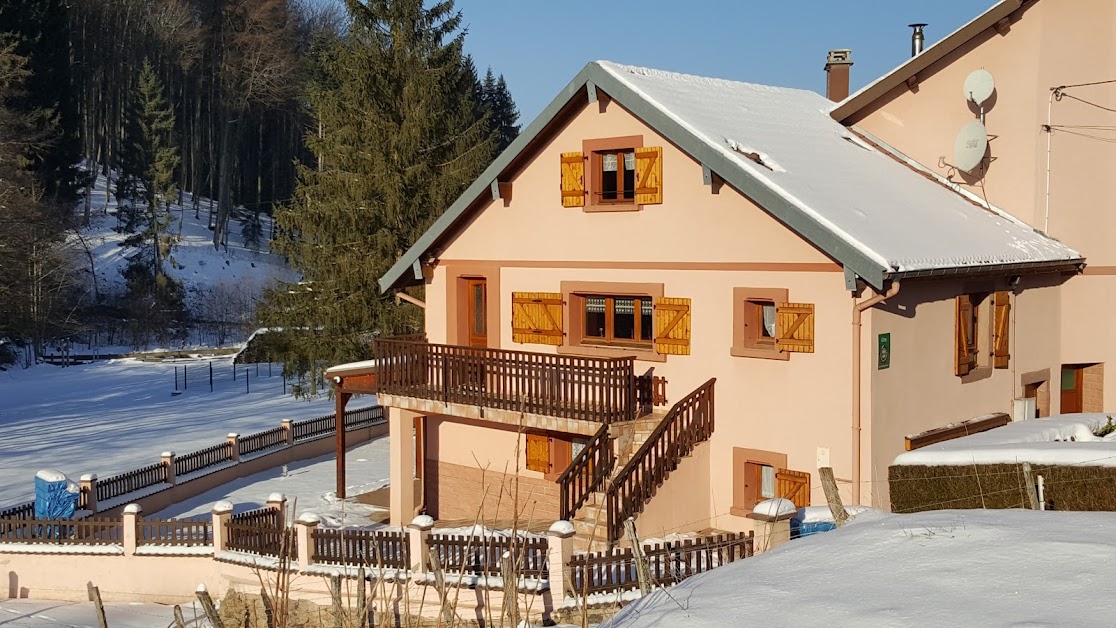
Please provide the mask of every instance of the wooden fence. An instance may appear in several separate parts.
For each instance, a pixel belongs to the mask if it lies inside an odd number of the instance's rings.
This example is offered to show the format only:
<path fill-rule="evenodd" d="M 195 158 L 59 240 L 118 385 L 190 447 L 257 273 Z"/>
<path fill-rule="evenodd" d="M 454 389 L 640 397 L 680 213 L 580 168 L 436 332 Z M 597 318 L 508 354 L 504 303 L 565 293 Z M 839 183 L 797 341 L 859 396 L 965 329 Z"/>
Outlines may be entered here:
<path fill-rule="evenodd" d="M 123 528 L 121 519 L 100 519 L 94 518 L 78 520 L 59 520 L 11 518 L 1 518 L 0 523 L 0 542 L 29 543 L 84 544 L 104 545 L 109 544 L 121 544 L 123 540 Z"/>
<path fill-rule="evenodd" d="M 189 453 L 175 458 L 175 470 L 176 478 L 208 467 L 217 465 L 232 459 L 231 443 L 225 442 Z"/>
<path fill-rule="evenodd" d="M 297 558 L 297 544 L 294 530 L 286 527 L 280 510 L 265 507 L 233 516 L 226 528 L 226 547 L 231 550 L 275 557 L 279 557 L 285 553 L 290 558 Z"/>
<path fill-rule="evenodd" d="M 212 517 L 201 517 L 194 519 L 183 520 L 171 519 L 164 520 L 156 519 L 143 519 L 138 522 L 137 539 L 137 545 L 205 546 L 213 544 L 213 532 Z"/>
<path fill-rule="evenodd" d="M 160 462 L 145 467 L 102 479 L 98 479 L 96 486 L 96 495 L 98 503 L 104 501 L 158 484 L 166 482 L 166 467 Z"/>
<path fill-rule="evenodd" d="M 286 445 L 287 440 L 286 431 L 283 427 L 278 427 L 272 429 L 238 438 L 238 450 L 240 455 L 245 455 L 272 448 Z"/>
<path fill-rule="evenodd" d="M 613 449 L 610 441 L 608 424 L 603 426 L 593 435 L 558 479 L 560 490 L 560 519 L 569 521 L 586 502 L 591 494 L 596 491 L 606 482 L 615 464 Z"/>
<path fill-rule="evenodd" d="M 700 538 L 644 545 L 643 550 L 648 563 L 652 584 L 662 586 L 675 584 L 689 577 L 738 560 L 750 557 L 754 554 L 754 537 L 752 532 L 744 533 L 724 533 Z M 639 588 L 634 553 L 630 547 L 610 552 L 574 555 L 570 561 L 571 583 L 576 595 L 586 594 L 620 592 Z"/>
<path fill-rule="evenodd" d="M 406 570 L 411 568 L 410 546 L 407 535 L 400 531 L 365 530 L 313 529 L 312 534 L 312 560 L 316 563 L 392 568 Z"/>
<path fill-rule="evenodd" d="M 14 518 L 17 519 L 31 519 L 35 517 L 35 502 L 31 501 L 26 503 L 0 510 L 0 519 Z"/>
<path fill-rule="evenodd" d="M 522 576 L 546 579 L 548 571 L 548 543 L 545 537 L 520 537 L 515 543 L 511 537 L 440 534 L 430 534 L 429 544 L 437 553 L 443 569 L 447 571 L 484 575 L 501 575 L 500 566 L 500 559 L 506 552 L 510 552 L 515 562 L 516 571 Z"/>

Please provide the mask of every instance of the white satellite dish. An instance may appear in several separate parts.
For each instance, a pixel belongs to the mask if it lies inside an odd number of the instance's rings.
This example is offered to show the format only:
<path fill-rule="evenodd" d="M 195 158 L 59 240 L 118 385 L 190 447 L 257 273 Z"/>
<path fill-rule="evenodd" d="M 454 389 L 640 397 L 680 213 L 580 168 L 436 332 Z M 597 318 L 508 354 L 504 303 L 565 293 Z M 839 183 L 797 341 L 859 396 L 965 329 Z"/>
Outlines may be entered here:
<path fill-rule="evenodd" d="M 964 81 L 963 92 L 966 99 L 975 103 L 981 105 L 990 98 L 995 88 L 995 83 L 992 74 L 983 68 L 971 72 Z"/>
<path fill-rule="evenodd" d="M 965 172 L 970 173 L 982 162 L 988 146 L 987 131 L 981 122 L 974 120 L 961 128 L 955 140 L 954 151 L 954 166 Z"/>

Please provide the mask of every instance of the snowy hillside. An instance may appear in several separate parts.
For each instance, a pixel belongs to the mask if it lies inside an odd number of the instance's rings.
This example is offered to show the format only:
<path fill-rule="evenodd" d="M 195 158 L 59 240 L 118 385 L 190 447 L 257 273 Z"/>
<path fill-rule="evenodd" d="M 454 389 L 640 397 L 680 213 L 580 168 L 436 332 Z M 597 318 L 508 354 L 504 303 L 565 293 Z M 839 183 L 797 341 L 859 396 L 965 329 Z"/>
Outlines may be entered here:
<path fill-rule="evenodd" d="M 213 232 L 206 227 L 210 200 L 200 196 L 200 211 L 195 219 L 192 194 L 183 193 L 183 205 L 172 205 L 173 218 L 171 232 L 180 236 L 172 253 L 175 263 L 166 265 L 167 273 L 181 282 L 186 292 L 187 306 L 194 307 L 204 292 L 223 284 L 251 297 L 257 296 L 263 288 L 275 281 L 294 281 L 298 276 L 281 259 L 269 253 L 268 243 L 271 233 L 271 218 L 263 214 L 263 236 L 259 252 L 245 246 L 241 234 L 241 226 L 235 214 L 230 223 L 227 247 L 216 250 L 212 243 Z M 90 254 L 95 268 L 98 289 L 101 293 L 124 292 L 124 279 L 122 272 L 137 251 L 134 247 L 125 247 L 120 245 L 130 234 L 117 232 L 117 200 L 113 194 L 105 194 L 110 182 L 100 174 L 90 197 L 91 224 L 81 231 L 81 237 L 70 238 L 75 247 L 76 260 L 88 276 Z M 78 216 L 85 214 L 84 199 L 77 208 Z"/>

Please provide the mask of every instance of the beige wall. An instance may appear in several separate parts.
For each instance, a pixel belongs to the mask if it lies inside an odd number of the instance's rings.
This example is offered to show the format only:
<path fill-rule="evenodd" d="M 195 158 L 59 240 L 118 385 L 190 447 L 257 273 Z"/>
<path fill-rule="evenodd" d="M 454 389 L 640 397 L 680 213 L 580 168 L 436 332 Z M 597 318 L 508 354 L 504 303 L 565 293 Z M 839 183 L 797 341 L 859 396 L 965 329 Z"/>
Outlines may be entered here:
<path fill-rule="evenodd" d="M 1006 283 L 992 281 L 980 282 L 931 281 L 906 283 L 898 296 L 871 311 L 869 323 L 865 325 L 865 369 L 872 384 L 870 412 L 865 412 L 865 459 L 864 480 L 874 485 L 873 505 L 887 507 L 887 469 L 896 455 L 904 450 L 905 436 L 993 412 L 1012 413 L 1012 400 L 1023 395 L 1021 374 L 1050 369 L 1052 390 L 1058 387 L 1058 336 L 1053 332 L 1060 324 L 1060 304 L 1057 287 L 1045 286 L 1037 278 L 1024 279 L 1011 296 L 1010 343 L 1011 356 L 1008 369 L 993 369 L 986 351 L 978 360 L 977 370 L 962 378 L 954 374 L 955 296 L 962 294 L 1007 289 Z M 877 370 L 877 337 L 883 333 L 891 333 L 891 361 L 889 369 Z M 978 337 L 990 338 L 992 317 L 989 297 L 981 304 Z M 1057 411 L 1057 395 L 1052 396 L 1052 411 Z M 986 340 L 979 343 L 981 347 L 988 347 Z"/>
<path fill-rule="evenodd" d="M 702 530 L 711 527 L 708 513 L 712 512 L 710 505 L 710 486 L 711 480 L 709 456 L 710 444 L 704 443 L 697 446 L 690 456 L 684 458 L 678 468 L 672 472 L 655 497 L 645 507 L 635 521 L 640 539 L 662 538 L 674 533 Z"/>
<path fill-rule="evenodd" d="M 1085 254 L 1090 266 L 1085 276 L 1074 278 L 1062 292 L 1062 313 L 1060 363 L 1090 363 L 1116 360 L 1116 340 L 1108 330 L 1112 282 L 1110 277 L 1116 264 L 1116 250 L 1110 245 L 1116 235 L 1116 180 L 1111 175 L 1116 145 L 1056 131 L 1047 152 L 1049 135 L 1041 130 L 1044 125 L 1112 125 L 1111 114 L 1067 97 L 1051 101 L 1052 87 L 1110 79 L 1116 63 L 1112 34 L 1116 28 L 1116 4 L 1108 0 L 1040 0 L 1013 14 L 1010 30 L 1001 36 L 993 27 L 920 73 L 916 91 L 900 85 L 849 120 L 944 176 L 949 167 L 938 167 L 940 156 L 952 161 L 953 139 L 958 129 L 978 115 L 961 94 L 964 79 L 971 71 L 984 67 L 996 77 L 996 94 L 986 105 L 986 126 L 991 135 L 990 154 L 993 159 L 982 178 L 955 174 L 955 182 Z M 1116 84 L 1066 89 L 1069 94 L 1109 106 L 1116 101 Z M 1116 387 L 1108 387 L 1104 395 L 1106 408 L 1116 405 Z M 1107 137 L 1104 131 L 1074 130 Z M 1047 157 L 1051 170 L 1047 186 Z"/>

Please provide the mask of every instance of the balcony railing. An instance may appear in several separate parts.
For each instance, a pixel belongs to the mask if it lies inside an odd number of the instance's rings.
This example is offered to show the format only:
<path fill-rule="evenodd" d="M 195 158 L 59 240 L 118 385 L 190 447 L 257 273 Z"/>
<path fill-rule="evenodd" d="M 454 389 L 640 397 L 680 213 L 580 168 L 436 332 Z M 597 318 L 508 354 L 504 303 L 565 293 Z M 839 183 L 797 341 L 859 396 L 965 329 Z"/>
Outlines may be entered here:
<path fill-rule="evenodd" d="M 388 394 L 609 424 L 633 419 L 649 412 L 651 404 L 644 394 L 637 394 L 637 378 L 634 373 L 634 357 L 594 358 L 460 346 L 441 345 L 409 340 L 386 339 L 376 341 L 374 349 L 378 363 L 378 392 Z"/>

